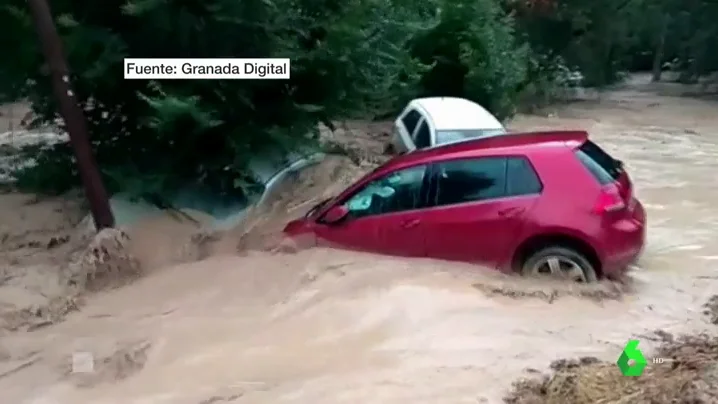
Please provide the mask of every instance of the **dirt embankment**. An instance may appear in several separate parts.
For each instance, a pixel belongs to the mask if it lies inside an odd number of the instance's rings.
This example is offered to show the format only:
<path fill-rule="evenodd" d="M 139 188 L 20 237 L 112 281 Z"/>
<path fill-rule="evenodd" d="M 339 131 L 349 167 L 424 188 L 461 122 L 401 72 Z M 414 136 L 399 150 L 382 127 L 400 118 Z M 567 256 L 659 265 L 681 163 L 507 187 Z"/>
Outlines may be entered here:
<path fill-rule="evenodd" d="M 79 308 L 85 291 L 96 291 L 123 285 L 140 275 L 139 262 L 128 252 L 129 236 L 122 230 L 106 230 L 94 236 L 87 220 L 82 220 L 85 210 L 78 195 L 68 195 L 64 197 L 43 199 L 29 195 L 6 193 L 0 195 L 2 206 L 0 210 L 0 312 L 0 330 L 24 330 L 28 331 L 60 321 L 69 313 Z"/>
<path fill-rule="evenodd" d="M 246 222 L 228 231 L 218 232 L 207 230 L 201 226 L 209 217 L 201 212 L 185 211 L 189 218 L 169 213 L 144 221 L 126 229 L 105 231 L 95 236 L 80 193 L 74 193 L 55 198 L 43 198 L 11 192 L 0 193 L 0 326 L 0 330 L 31 330 L 62 320 L 66 314 L 78 309 L 87 293 L 119 287 L 141 276 L 142 272 L 206 258 L 213 255 L 235 254 L 252 250 L 275 251 L 281 242 L 281 229 L 288 220 L 299 216 L 316 203 L 333 195 L 388 158 L 383 152 L 390 127 L 385 123 L 370 124 L 347 122 L 333 134 L 323 127 L 323 137 L 331 139 L 330 149 L 341 154 L 328 156 L 322 163 L 294 175 L 283 183 L 263 206 L 253 208 Z"/>

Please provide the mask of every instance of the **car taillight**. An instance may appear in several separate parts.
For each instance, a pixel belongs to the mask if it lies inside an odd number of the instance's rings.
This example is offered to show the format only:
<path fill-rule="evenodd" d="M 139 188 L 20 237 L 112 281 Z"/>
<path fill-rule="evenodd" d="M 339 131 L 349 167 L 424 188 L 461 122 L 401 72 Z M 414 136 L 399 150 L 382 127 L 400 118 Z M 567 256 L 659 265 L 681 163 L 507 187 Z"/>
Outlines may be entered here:
<path fill-rule="evenodd" d="M 625 209 L 627 206 L 620 194 L 613 189 L 609 190 L 603 189 L 599 197 L 594 208 L 594 213 L 602 214 L 619 211 Z"/>

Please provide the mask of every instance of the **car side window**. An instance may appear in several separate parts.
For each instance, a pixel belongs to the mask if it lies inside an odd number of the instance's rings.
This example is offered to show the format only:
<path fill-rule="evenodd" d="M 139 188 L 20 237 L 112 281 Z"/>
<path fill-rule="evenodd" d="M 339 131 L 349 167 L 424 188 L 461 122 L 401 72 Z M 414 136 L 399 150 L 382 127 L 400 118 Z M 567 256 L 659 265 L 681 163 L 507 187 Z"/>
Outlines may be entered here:
<path fill-rule="evenodd" d="M 441 163 L 437 165 L 437 198 L 436 202 L 439 206 L 486 200 L 502 197 L 506 195 L 506 176 L 508 159 L 504 157 L 488 157 L 484 158 L 458 160 Z"/>
<path fill-rule="evenodd" d="M 415 146 L 419 149 L 425 148 L 429 147 L 431 142 L 430 139 L 430 132 L 429 127 L 426 121 L 427 120 L 423 120 L 418 129 L 414 140 Z"/>
<path fill-rule="evenodd" d="M 411 110 L 401 119 L 410 137 L 414 131 L 421 118 L 421 116 L 419 112 L 415 110 Z"/>
<path fill-rule="evenodd" d="M 513 196 L 537 194 L 541 192 L 543 187 L 535 170 L 529 160 L 523 157 L 513 157 L 508 159 L 508 169 L 507 192 L 507 196 Z"/>
<path fill-rule="evenodd" d="M 416 209 L 422 207 L 424 203 L 423 186 L 428 166 L 423 165 L 393 172 L 366 185 L 344 203 L 348 210 L 351 218 L 355 219 L 370 216 Z"/>

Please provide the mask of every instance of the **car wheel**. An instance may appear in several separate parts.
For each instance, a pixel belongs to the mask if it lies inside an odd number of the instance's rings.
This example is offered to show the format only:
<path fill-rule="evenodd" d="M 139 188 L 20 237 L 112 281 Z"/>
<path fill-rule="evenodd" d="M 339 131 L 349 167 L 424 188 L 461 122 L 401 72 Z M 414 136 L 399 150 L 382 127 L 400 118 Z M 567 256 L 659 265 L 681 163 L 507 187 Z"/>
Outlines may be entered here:
<path fill-rule="evenodd" d="M 521 268 L 521 274 L 525 276 L 547 276 L 557 277 L 581 283 L 591 283 L 597 281 L 597 277 L 596 272 L 592 264 L 581 254 L 569 248 L 555 246 L 542 249 L 533 254 L 526 259 Z"/>

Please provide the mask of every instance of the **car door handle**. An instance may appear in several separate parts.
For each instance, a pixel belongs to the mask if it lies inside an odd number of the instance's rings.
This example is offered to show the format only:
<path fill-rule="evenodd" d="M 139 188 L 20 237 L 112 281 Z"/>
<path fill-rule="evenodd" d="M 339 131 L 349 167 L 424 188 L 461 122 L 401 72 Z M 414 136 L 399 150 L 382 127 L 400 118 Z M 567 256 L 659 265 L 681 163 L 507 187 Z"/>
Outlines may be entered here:
<path fill-rule="evenodd" d="M 422 222 L 418 219 L 411 219 L 413 220 L 408 220 L 403 222 L 401 225 L 402 228 L 407 229 L 413 228 L 419 225 Z"/>
<path fill-rule="evenodd" d="M 523 208 L 517 207 L 512 207 L 510 208 L 506 208 L 498 211 L 499 216 L 506 217 L 517 216 L 515 215 L 521 214 L 524 210 Z"/>

